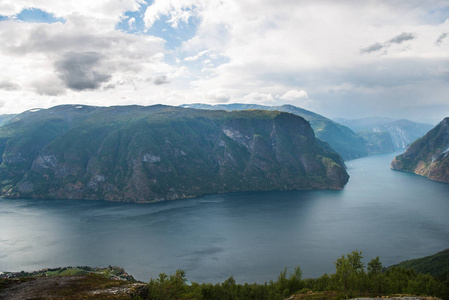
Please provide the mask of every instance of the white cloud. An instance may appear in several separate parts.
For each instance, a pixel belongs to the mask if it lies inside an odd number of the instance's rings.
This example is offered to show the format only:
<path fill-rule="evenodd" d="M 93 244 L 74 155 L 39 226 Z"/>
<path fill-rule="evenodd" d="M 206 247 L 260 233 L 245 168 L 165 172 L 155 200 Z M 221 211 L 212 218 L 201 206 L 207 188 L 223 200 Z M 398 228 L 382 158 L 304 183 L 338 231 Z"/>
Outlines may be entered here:
<path fill-rule="evenodd" d="M 31 85 L 39 95 L 52 96 L 56 96 L 65 94 L 66 89 L 63 84 L 61 80 L 57 76 L 49 75 L 47 77 L 43 78 L 41 78 L 33 82 L 31 82 Z"/>
<path fill-rule="evenodd" d="M 280 98 L 284 100 L 295 100 L 305 98 L 307 99 L 308 97 L 307 92 L 303 90 L 290 90 L 283 95 Z"/>
<path fill-rule="evenodd" d="M 184 60 L 185 61 L 196 61 L 206 54 L 210 52 L 210 50 L 204 50 L 202 51 L 201 51 L 197 54 L 194 56 L 185 57 Z"/>
<path fill-rule="evenodd" d="M 271 94 L 267 94 L 258 92 L 253 92 L 246 95 L 242 98 L 244 104 L 245 103 L 264 104 L 268 105 L 273 104 L 275 100 L 273 96 Z"/>
<path fill-rule="evenodd" d="M 147 9 L 145 13 L 144 20 L 145 23 L 148 28 L 151 28 L 156 21 L 160 19 L 161 16 L 168 16 L 171 18 L 167 21 L 169 22 L 173 28 L 177 28 L 180 22 L 187 23 L 189 18 L 196 13 L 196 5 L 199 1 L 191 0 L 155 0 Z"/>
<path fill-rule="evenodd" d="M 220 90 L 214 90 L 208 92 L 205 98 L 205 100 L 209 101 L 212 103 L 225 103 L 229 102 L 230 98 L 230 95 Z"/>
<path fill-rule="evenodd" d="M 435 66 L 439 64 L 443 68 L 449 64 L 449 44 L 434 45 L 442 33 L 449 31 L 449 22 L 436 22 L 427 16 L 429 11 L 436 11 L 444 6 L 442 2 L 394 1 L 359 2 L 353 1 L 280 1 L 274 4 L 270 1 L 259 1 L 256 6 L 252 1 L 241 0 L 209 4 L 197 0 L 197 7 L 201 7 L 199 14 L 202 21 L 195 37 L 183 44 L 182 51 L 195 54 L 202 49 L 218 50 L 230 60 L 214 69 L 207 69 L 203 77 L 189 82 L 196 88 L 224 89 L 231 97 L 231 101 L 272 101 L 255 96 L 254 91 L 266 95 L 282 95 L 279 100 L 286 100 L 285 91 L 294 90 L 297 85 L 304 87 L 313 100 L 293 102 L 299 105 L 310 105 L 324 114 L 343 113 L 350 114 L 371 113 L 378 98 L 387 99 L 385 105 L 379 107 L 376 114 L 382 114 L 382 110 L 401 112 L 405 99 L 419 103 L 447 101 L 448 86 L 443 83 L 447 75 L 440 75 L 441 88 L 434 90 L 431 100 L 418 90 L 426 91 L 433 80 L 427 75 L 435 73 Z M 387 43 L 388 51 L 373 52 L 373 55 L 361 55 L 360 50 L 377 42 L 378 46 L 366 52 L 382 49 Z M 404 101 L 395 98 L 399 96 L 394 90 L 403 90 L 400 96 Z M 405 87 L 410 84 L 414 87 L 415 94 Z M 332 88 L 343 85 L 350 88 L 340 89 Z M 412 70 L 404 64 L 405 59 Z M 399 9 L 402 16 L 396 15 Z M 213 76 L 207 76 L 212 70 Z"/>
<path fill-rule="evenodd" d="M 37 102 L 52 105 L 60 103 L 85 103 L 93 100 L 102 101 L 107 105 L 121 100 L 120 94 L 137 95 L 137 89 L 147 90 L 155 86 L 142 83 L 144 79 L 154 77 L 154 74 L 173 72 L 173 68 L 164 62 L 164 39 L 142 35 L 133 35 L 109 28 L 104 28 L 102 23 L 93 22 L 89 17 L 77 13 L 66 17 L 66 24 L 56 23 L 51 24 L 10 21 L 0 21 L 0 40 L 2 44 L 0 51 L 0 59 L 6 82 L 15 82 L 0 90 L 0 97 L 5 100 L 4 111 L 19 112 L 31 107 L 35 107 Z M 115 94 L 105 93 L 101 86 L 112 87 Z M 144 96 L 137 96 L 135 101 L 145 101 Z M 93 92 L 84 94 L 87 89 Z M 115 82 L 125 82 L 121 85 Z M 93 98 L 87 100 L 88 95 Z"/>
<path fill-rule="evenodd" d="M 135 29 L 135 27 L 136 19 L 133 17 L 128 20 L 128 25 L 130 29 Z"/>
<path fill-rule="evenodd" d="M 126 11 L 137 11 L 144 2 L 143 0 L 94 0 L 66 0 L 62 1 L 44 0 L 2 0 L 0 3 L 0 15 L 11 16 L 20 13 L 23 9 L 30 8 L 37 8 L 47 12 L 52 13 L 56 16 L 66 18 L 66 17 L 74 14 L 83 16 L 96 21 L 98 25 L 108 28 L 115 25 Z"/>
<path fill-rule="evenodd" d="M 166 19 L 166 30 L 160 30 L 161 39 L 142 34 L 132 35 L 114 30 L 118 21 L 128 22 L 130 27 L 140 23 L 138 16 L 126 20 L 125 11 L 136 11 L 143 4 L 142 0 L 75 0 L 60 1 L 38 0 L 5 0 L 0 3 L 0 15 L 13 15 L 31 5 L 68 20 L 65 24 L 28 24 L 10 21 L 0 22 L 0 59 L 4 76 L 4 88 L 0 90 L 0 99 L 6 99 L 3 110 L 21 106 L 27 108 L 27 101 L 41 101 L 48 104 L 64 102 L 118 104 L 137 103 L 144 104 L 159 103 L 176 104 L 196 102 L 242 101 L 269 104 L 284 102 L 307 105 L 325 115 L 375 113 L 405 111 L 406 106 L 438 105 L 448 100 L 447 72 L 449 65 L 449 45 L 445 33 L 449 32 L 449 21 L 445 22 L 444 7 L 448 2 L 438 0 L 420 1 L 416 0 L 378 1 L 280 0 L 275 3 L 270 0 L 234 0 L 220 1 L 198 0 L 156 0 L 147 8 L 143 20 L 149 30 L 157 20 Z M 185 27 L 195 34 L 175 49 L 168 49 L 173 31 L 183 36 Z M 79 75 L 86 74 L 87 82 L 72 81 L 75 72 L 64 75 L 72 61 L 85 64 L 77 70 Z M 85 61 L 87 53 L 95 53 L 97 59 Z M 48 78 L 55 78 L 54 88 L 48 84 Z M 71 87 L 88 87 L 76 93 Z M 166 81 L 168 77 L 171 84 L 153 84 Z M 158 76 L 166 76 L 164 80 L 156 80 Z M 193 18 L 198 27 L 191 27 Z"/>
<path fill-rule="evenodd" d="M 18 90 L 20 88 L 18 84 L 8 79 L 2 79 L 4 80 L 0 80 L 0 90 L 4 90 L 11 91 Z"/>

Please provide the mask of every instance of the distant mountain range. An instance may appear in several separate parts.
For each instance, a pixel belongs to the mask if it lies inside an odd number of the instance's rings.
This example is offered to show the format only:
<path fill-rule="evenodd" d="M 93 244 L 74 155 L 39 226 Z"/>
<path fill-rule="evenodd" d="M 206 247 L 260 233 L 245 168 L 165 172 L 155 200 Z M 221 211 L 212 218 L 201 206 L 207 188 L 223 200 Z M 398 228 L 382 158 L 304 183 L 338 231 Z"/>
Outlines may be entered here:
<path fill-rule="evenodd" d="M 96 107 L 81 105 L 63 105 L 47 109 L 36 109 L 19 114 L 0 127 L 0 190 L 3 197 L 78 199 L 102 199 L 116 201 L 144 202 L 194 197 L 207 194 L 244 191 L 288 190 L 299 189 L 341 189 L 348 179 L 342 157 L 326 144 L 317 139 L 309 123 L 297 115 L 276 111 L 255 110 L 227 112 L 190 109 L 160 105 L 145 107 L 140 106 Z"/>
<path fill-rule="evenodd" d="M 0 115 L 0 126 L 1 126 L 11 119 L 17 115 L 13 114 L 2 114 L 4 115 Z"/>
<path fill-rule="evenodd" d="M 430 179 L 449 183 L 449 117 L 446 118 L 424 136 L 413 143 L 408 147 L 404 154 L 397 156 L 392 162 L 391 167 L 395 170 L 410 172 L 427 177 Z"/>
<path fill-rule="evenodd" d="M 188 107 L 197 109 L 218 110 L 225 110 L 229 111 L 251 109 L 260 109 L 272 111 L 279 111 L 288 112 L 300 116 L 309 121 L 318 139 L 326 142 L 346 160 L 358 158 L 366 156 L 369 154 L 369 142 L 362 137 L 353 132 L 350 128 L 337 123 L 321 115 L 315 113 L 292 105 L 272 106 L 268 106 L 253 104 L 236 104 L 211 105 L 198 103 L 196 104 L 190 104 L 180 105 L 183 107 Z"/>
<path fill-rule="evenodd" d="M 431 129 L 433 128 L 433 125 L 422 123 L 418 123 L 408 120 L 403 119 L 399 120 L 396 120 L 388 118 L 372 117 L 373 118 L 349 119 L 335 119 L 335 121 L 347 126 L 357 133 L 362 132 L 362 136 L 368 132 L 388 132 L 395 149 L 405 149 L 410 144 L 425 134 Z"/>

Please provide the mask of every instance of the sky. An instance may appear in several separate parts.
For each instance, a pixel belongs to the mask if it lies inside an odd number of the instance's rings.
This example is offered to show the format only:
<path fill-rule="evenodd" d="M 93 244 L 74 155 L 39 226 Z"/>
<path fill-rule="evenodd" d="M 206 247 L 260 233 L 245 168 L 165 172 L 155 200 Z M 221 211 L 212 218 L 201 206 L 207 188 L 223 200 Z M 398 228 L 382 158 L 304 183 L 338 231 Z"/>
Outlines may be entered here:
<path fill-rule="evenodd" d="M 330 118 L 360 118 L 374 116 L 402 118 L 435 124 L 449 116 L 449 0 L 380 0 L 376 1 L 342 0 L 131 0 L 1 0 L 0 8 L 0 114 L 17 113 L 34 108 L 46 108 L 62 104 L 79 104 L 103 106 L 136 104 L 141 105 L 203 103 L 215 104 L 232 103 L 253 103 L 267 105 L 292 104 L 321 114 Z"/>

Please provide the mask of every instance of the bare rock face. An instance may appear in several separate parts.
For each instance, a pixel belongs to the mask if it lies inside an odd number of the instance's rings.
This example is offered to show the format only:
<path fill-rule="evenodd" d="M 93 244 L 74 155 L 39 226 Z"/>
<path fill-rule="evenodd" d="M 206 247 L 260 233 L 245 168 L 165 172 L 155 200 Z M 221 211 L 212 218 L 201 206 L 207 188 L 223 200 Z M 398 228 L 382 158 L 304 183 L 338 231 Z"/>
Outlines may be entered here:
<path fill-rule="evenodd" d="M 73 106 L 60 106 L 16 117 L 0 128 L 0 149 L 4 158 L 0 167 L 0 186 L 2 196 L 11 197 L 81 199 L 99 199 L 116 201 L 149 202 L 194 197 L 207 194 L 246 191 L 317 189 L 342 189 L 348 178 L 342 158 L 329 145 L 316 139 L 310 124 L 302 118 L 293 114 L 275 111 L 252 110 L 228 112 L 224 111 L 209 111 L 157 105 L 149 107 L 136 106 L 100 108 L 84 106 L 80 109 Z"/>
<path fill-rule="evenodd" d="M 392 169 L 409 172 L 424 176 L 436 181 L 446 182 L 449 183 L 449 118 L 446 118 L 435 127 L 435 128 L 428 132 L 425 136 L 411 144 L 407 149 L 405 153 L 396 157 L 391 164 Z"/>

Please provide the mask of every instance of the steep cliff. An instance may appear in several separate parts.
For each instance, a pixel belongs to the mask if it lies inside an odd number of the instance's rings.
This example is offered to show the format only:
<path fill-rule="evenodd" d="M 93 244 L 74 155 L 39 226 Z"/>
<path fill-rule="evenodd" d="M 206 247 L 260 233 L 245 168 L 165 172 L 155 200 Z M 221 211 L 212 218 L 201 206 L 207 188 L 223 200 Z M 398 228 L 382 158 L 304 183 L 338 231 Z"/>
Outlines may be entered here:
<path fill-rule="evenodd" d="M 292 105 L 272 106 L 268 106 L 253 104 L 242 104 L 236 103 L 232 104 L 212 105 L 198 103 L 194 104 L 186 104 L 181 107 L 187 107 L 201 109 L 215 110 L 220 109 L 232 111 L 233 110 L 260 109 L 274 111 L 272 110 L 287 112 L 300 116 L 309 122 L 315 132 L 317 138 L 327 143 L 346 160 L 354 159 L 366 156 L 369 154 L 368 143 L 365 139 L 355 133 L 349 128 L 333 121 L 321 115 L 315 113 Z"/>
<path fill-rule="evenodd" d="M 116 201 L 146 202 L 193 197 L 206 194 L 245 191 L 308 189 L 341 189 L 348 179 L 341 157 L 326 144 L 316 139 L 310 124 L 302 118 L 292 114 L 273 111 L 256 110 L 227 112 L 190 109 L 158 105 L 147 107 L 134 106 L 105 108 L 84 106 L 66 105 L 45 110 L 29 111 L 19 115 L 0 128 L 0 152 L 2 156 L 0 168 L 0 186 L 2 196 L 11 197 L 83 199 L 102 199 Z"/>
<path fill-rule="evenodd" d="M 446 118 L 434 128 L 428 132 L 425 136 L 411 144 L 407 149 L 404 154 L 397 156 L 392 162 L 391 167 L 396 170 L 411 172 L 424 176 L 436 181 L 449 182 L 449 118 Z"/>

